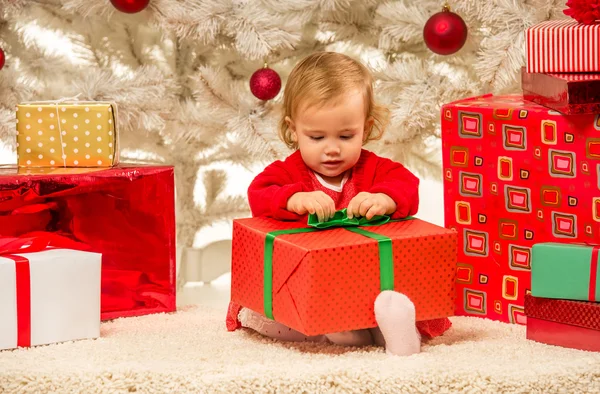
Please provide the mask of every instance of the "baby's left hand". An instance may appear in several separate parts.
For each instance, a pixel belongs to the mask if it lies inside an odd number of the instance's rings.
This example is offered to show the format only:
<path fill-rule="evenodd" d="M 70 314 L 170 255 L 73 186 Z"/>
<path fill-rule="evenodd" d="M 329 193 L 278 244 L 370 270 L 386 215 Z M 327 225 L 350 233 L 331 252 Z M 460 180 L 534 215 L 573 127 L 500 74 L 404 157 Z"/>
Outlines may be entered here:
<path fill-rule="evenodd" d="M 347 214 L 348 218 L 352 218 L 355 216 L 362 216 L 369 220 L 376 215 L 392 214 L 396 209 L 396 203 L 387 195 L 383 193 L 376 193 L 374 194 L 366 192 L 360 192 L 351 200 L 347 208 Z"/>

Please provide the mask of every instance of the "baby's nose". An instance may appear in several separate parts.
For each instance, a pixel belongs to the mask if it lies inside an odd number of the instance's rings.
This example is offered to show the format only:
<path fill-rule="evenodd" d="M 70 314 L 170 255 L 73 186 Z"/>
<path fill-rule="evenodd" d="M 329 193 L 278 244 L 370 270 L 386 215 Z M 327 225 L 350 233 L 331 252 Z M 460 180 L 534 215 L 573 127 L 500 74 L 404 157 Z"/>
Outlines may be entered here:
<path fill-rule="evenodd" d="M 339 145 L 335 144 L 330 144 L 326 146 L 325 151 L 326 154 L 339 154 L 340 150 L 340 149 Z"/>

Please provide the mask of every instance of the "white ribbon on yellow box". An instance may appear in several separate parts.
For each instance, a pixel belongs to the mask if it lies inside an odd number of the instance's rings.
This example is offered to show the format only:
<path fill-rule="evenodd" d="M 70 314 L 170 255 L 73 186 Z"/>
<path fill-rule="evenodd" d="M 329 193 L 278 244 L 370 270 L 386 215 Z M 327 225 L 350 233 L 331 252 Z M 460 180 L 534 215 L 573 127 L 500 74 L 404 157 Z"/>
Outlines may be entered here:
<path fill-rule="evenodd" d="M 34 346 L 83 339 L 96 338 L 100 336 L 101 254 L 67 249 L 50 249 L 39 252 L 19 254 L 14 254 L 29 259 L 30 309 L 30 345 Z M 17 348 L 19 331 L 17 313 L 17 286 L 16 263 L 12 258 L 0 257 L 0 350 Z"/>

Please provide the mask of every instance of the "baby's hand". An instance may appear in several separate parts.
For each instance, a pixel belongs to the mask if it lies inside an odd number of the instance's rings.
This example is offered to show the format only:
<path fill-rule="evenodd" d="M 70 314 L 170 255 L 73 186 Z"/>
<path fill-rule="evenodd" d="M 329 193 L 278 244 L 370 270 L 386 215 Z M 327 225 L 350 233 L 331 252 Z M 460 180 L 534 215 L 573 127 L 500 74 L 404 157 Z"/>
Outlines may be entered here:
<path fill-rule="evenodd" d="M 376 193 L 374 194 L 366 192 L 360 192 L 351 200 L 347 208 L 347 212 L 348 218 L 352 218 L 355 216 L 362 216 L 369 220 L 373 217 L 377 215 L 392 214 L 396 209 L 396 203 L 387 195 L 383 193 Z"/>
<path fill-rule="evenodd" d="M 330 219 L 334 214 L 336 210 L 335 208 L 335 204 L 332 198 L 322 191 L 315 191 L 313 192 L 298 192 L 291 196 L 288 200 L 286 209 L 289 211 L 294 212 L 300 215 L 303 215 L 307 213 L 314 214 L 316 213 L 319 221 L 320 222 Z"/>

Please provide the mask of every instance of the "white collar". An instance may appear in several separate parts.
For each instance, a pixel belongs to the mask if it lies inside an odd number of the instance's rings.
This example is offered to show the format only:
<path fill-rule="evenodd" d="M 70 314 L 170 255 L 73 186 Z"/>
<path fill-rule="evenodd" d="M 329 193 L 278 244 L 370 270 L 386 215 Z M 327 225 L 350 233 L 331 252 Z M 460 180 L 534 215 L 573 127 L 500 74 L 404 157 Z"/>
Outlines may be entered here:
<path fill-rule="evenodd" d="M 324 180 L 318 173 L 314 172 L 315 175 L 317 179 L 321 184 L 322 185 L 327 188 L 337 192 L 341 192 L 342 190 L 344 185 L 348 179 L 349 175 L 349 171 L 346 171 L 341 181 L 339 186 L 331 184 Z"/>

